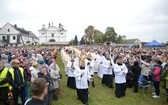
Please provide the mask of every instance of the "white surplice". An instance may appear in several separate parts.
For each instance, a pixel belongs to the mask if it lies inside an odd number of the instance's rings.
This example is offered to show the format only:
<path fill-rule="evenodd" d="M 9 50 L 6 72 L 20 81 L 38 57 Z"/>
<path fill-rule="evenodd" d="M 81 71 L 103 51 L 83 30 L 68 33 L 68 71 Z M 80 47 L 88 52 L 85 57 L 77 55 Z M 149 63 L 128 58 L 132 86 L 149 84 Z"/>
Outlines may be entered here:
<path fill-rule="evenodd" d="M 98 77 L 102 78 L 103 76 L 103 69 L 104 69 L 102 64 L 99 63 L 102 62 L 103 62 L 105 58 L 104 56 L 98 56 L 97 60 L 96 61 L 96 62 L 98 66 L 98 74 L 97 72 Z"/>
<path fill-rule="evenodd" d="M 126 83 L 126 75 L 128 71 L 128 70 L 125 64 L 120 65 L 116 64 L 114 66 L 115 79 L 115 83 L 119 83 L 118 84 L 122 83 Z"/>
<path fill-rule="evenodd" d="M 110 65 L 110 61 L 111 60 L 104 59 L 102 66 L 103 66 L 103 74 L 105 74 L 110 75 L 114 73 L 112 71 L 113 67 L 113 62 L 112 65 Z M 111 61 L 112 62 L 114 61 Z"/>
<path fill-rule="evenodd" d="M 75 77 L 76 83 L 76 88 L 79 89 L 87 89 L 88 87 L 88 79 L 90 82 L 91 76 L 89 70 L 86 68 L 81 70 L 79 67 L 76 67 L 74 73 L 73 73 Z M 82 74 L 82 73 L 84 73 L 83 77 Z"/>
<path fill-rule="evenodd" d="M 70 61 L 68 61 L 67 68 L 67 72 L 66 72 L 68 77 L 74 77 L 73 73 L 74 71 L 71 66 L 72 66 L 72 62 Z M 74 66 L 75 68 L 75 65 Z"/>
<path fill-rule="evenodd" d="M 85 59 L 85 67 L 89 70 L 90 74 L 90 75 L 94 75 L 95 64 L 94 60 L 89 61 L 88 59 Z"/>

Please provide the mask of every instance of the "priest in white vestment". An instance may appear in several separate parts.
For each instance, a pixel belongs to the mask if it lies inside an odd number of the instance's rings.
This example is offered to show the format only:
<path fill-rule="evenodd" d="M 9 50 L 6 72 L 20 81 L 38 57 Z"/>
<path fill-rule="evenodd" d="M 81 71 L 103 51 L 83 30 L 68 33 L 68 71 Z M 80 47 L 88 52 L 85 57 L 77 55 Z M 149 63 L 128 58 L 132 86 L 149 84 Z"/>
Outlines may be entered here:
<path fill-rule="evenodd" d="M 68 75 L 67 83 L 67 87 L 69 87 L 73 89 L 76 89 L 75 77 L 73 73 L 74 73 L 75 70 L 78 66 L 74 59 L 72 57 L 72 59 L 68 61 L 67 66 L 67 77 Z"/>
<path fill-rule="evenodd" d="M 103 65 L 103 67 L 104 73 L 103 71 L 104 74 L 103 75 L 102 84 L 104 84 L 110 88 L 113 88 L 113 68 L 114 64 L 112 59 L 111 58 L 109 53 L 107 53 L 106 52 L 104 61 L 102 65 Z"/>
<path fill-rule="evenodd" d="M 88 81 L 90 81 L 92 77 L 91 76 L 89 71 L 86 67 L 85 69 L 85 62 L 81 62 L 80 69 L 79 67 L 75 68 L 75 70 L 73 74 L 74 74 L 76 82 L 77 94 L 79 101 L 80 99 L 82 103 L 86 105 L 88 105 Z"/>
<path fill-rule="evenodd" d="M 104 69 L 102 65 L 105 58 L 102 53 L 103 52 L 101 52 L 96 61 L 98 68 L 98 73 L 97 74 L 99 78 L 103 78 L 103 73 L 104 75 L 103 70 L 104 72 L 103 68 Z"/>
<path fill-rule="evenodd" d="M 116 97 L 120 98 L 125 96 L 126 86 L 126 75 L 128 71 L 127 67 L 126 66 L 123 62 L 123 58 L 121 57 L 120 56 L 117 60 L 117 62 L 114 66 L 115 79 L 116 89 L 115 87 L 116 90 L 115 91 Z"/>

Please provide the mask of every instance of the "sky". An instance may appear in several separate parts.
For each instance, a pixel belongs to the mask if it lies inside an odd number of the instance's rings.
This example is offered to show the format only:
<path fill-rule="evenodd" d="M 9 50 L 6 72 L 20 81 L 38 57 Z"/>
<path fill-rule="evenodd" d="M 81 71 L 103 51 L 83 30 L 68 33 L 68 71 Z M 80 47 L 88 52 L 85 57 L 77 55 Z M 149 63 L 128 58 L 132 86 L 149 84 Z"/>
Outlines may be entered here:
<path fill-rule="evenodd" d="M 53 22 L 56 27 L 60 22 L 64 27 L 67 31 L 67 39 L 68 41 L 74 38 L 75 35 L 77 35 L 79 41 L 81 37 L 84 33 L 84 30 L 90 25 L 94 26 L 96 30 L 97 29 L 104 32 L 107 27 L 113 27 L 118 35 L 126 35 L 126 39 L 138 38 L 142 41 L 149 42 L 155 39 L 160 42 L 168 42 L 168 0 L 0 0 L 0 27 L 2 27 L 8 22 L 12 24 L 17 24 L 18 27 L 24 28 L 33 32 L 38 36 L 38 29 L 39 31 L 44 23 L 47 27 L 49 23 Z"/>

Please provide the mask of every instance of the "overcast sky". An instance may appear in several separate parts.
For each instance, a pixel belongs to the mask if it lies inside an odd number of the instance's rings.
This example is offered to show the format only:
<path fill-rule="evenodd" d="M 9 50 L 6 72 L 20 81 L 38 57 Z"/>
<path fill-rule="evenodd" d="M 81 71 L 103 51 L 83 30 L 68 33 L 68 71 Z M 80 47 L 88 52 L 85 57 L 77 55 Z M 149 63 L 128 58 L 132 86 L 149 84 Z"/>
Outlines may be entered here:
<path fill-rule="evenodd" d="M 168 41 L 168 0 L 0 0 L 0 28 L 8 22 L 12 24 L 17 24 L 18 27 L 22 27 L 33 32 L 38 36 L 38 30 L 41 28 L 42 24 L 48 25 L 49 22 L 53 22 L 57 28 L 59 23 L 63 24 L 65 29 L 68 31 L 67 34 L 68 40 L 72 39 L 76 35 L 78 35 L 78 39 L 80 39 L 88 25 L 93 25 L 95 28 L 104 32 L 107 26 L 114 27 L 118 35 L 126 35 L 127 38 L 138 38 L 142 41 L 152 41 L 154 38 L 160 42 L 164 42 Z"/>

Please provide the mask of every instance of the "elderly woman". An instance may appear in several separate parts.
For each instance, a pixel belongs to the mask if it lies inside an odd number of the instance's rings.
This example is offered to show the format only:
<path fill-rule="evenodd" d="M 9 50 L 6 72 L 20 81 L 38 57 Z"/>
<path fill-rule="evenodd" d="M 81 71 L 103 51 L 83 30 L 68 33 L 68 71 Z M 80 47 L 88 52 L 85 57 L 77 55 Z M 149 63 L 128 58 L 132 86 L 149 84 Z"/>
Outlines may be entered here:
<path fill-rule="evenodd" d="M 31 72 L 31 82 L 32 82 L 36 79 L 38 78 L 38 74 L 39 70 L 37 69 L 38 65 L 37 61 L 36 63 L 35 61 L 29 69 Z"/>
<path fill-rule="evenodd" d="M 51 99 L 53 97 L 54 100 L 57 100 L 58 98 L 57 94 L 58 92 L 59 84 L 60 74 L 59 73 L 60 69 L 57 64 L 56 65 L 55 59 L 53 59 L 51 64 L 50 67 L 50 72 L 49 72 L 52 79 L 52 83 L 54 87 L 54 88 L 51 92 Z"/>

